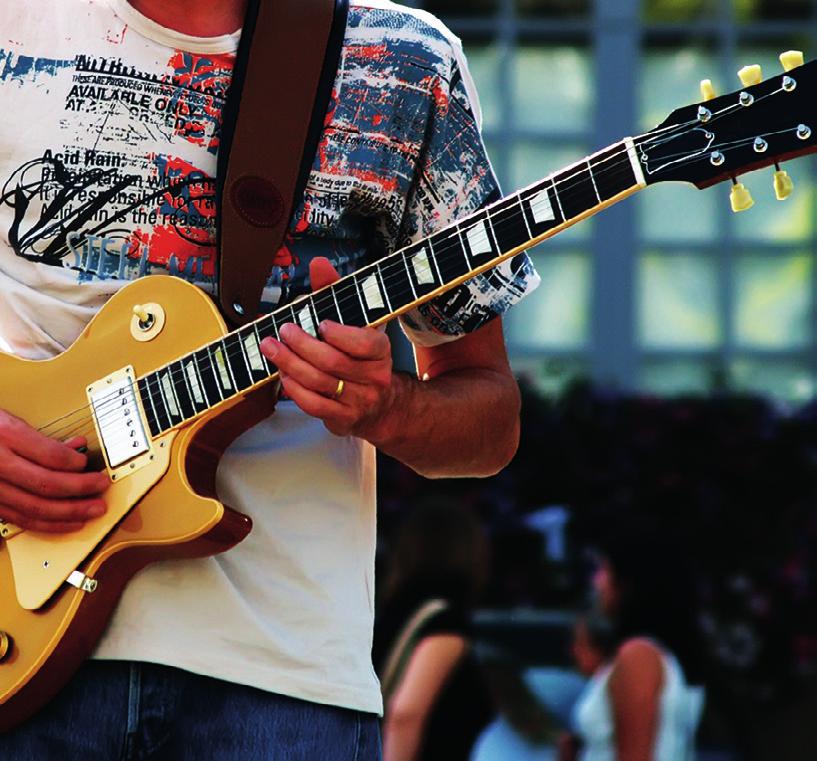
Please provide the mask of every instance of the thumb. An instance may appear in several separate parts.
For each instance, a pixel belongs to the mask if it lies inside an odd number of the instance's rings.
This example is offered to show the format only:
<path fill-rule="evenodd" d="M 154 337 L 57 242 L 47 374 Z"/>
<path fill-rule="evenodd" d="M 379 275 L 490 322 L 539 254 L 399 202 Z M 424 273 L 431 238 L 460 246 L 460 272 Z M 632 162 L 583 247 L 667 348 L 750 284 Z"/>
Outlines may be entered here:
<path fill-rule="evenodd" d="M 311 260 L 309 265 L 310 279 L 313 291 L 319 290 L 339 280 L 340 276 L 327 257 L 316 257 Z"/>

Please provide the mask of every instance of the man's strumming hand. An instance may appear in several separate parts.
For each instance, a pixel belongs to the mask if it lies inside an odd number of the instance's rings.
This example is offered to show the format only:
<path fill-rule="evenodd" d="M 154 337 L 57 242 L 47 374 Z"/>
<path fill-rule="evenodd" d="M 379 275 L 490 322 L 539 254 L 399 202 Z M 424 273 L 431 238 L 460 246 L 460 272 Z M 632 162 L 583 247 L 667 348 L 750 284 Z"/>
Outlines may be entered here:
<path fill-rule="evenodd" d="M 0 518 L 25 529 L 58 533 L 74 531 L 105 512 L 105 504 L 101 496 L 111 484 L 106 474 L 95 472 L 83 472 L 87 465 L 87 457 L 76 450 L 85 446 L 86 440 L 78 436 L 63 443 L 45 436 L 11 414 L 0 410 Z"/>

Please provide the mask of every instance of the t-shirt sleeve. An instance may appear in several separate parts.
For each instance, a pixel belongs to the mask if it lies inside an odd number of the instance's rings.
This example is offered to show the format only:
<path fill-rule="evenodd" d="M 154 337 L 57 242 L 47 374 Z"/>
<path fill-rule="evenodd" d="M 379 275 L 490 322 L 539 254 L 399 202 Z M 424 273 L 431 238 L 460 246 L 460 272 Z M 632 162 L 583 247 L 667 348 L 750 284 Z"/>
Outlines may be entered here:
<path fill-rule="evenodd" d="M 457 635 L 466 638 L 471 638 L 473 634 L 473 627 L 467 613 L 459 606 L 453 605 L 433 615 L 421 628 L 419 634 L 420 638 L 436 635 Z"/>
<path fill-rule="evenodd" d="M 449 81 L 439 81 L 435 95 L 436 107 L 428 129 L 428 139 L 416 182 L 407 206 L 403 238 L 406 243 L 414 242 L 499 199 L 502 194 L 486 153 L 481 133 L 481 113 L 477 94 L 459 41 L 453 38 Z M 404 315 L 401 320 L 404 331 L 411 341 L 417 345 L 430 346 L 454 340 L 481 327 L 510 308 L 538 286 L 539 278 L 527 254 L 520 254 Z"/>

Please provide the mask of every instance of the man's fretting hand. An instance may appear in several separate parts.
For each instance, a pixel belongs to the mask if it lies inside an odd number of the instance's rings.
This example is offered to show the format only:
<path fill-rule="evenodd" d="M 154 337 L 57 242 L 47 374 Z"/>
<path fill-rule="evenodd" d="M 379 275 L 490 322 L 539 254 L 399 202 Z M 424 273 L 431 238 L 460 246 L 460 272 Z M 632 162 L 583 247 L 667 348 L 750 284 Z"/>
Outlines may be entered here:
<path fill-rule="evenodd" d="M 88 464 L 86 456 L 76 451 L 86 445 L 85 439 L 78 437 L 62 443 L 43 435 L 18 418 L 0 410 L 0 518 L 24 529 L 58 533 L 74 531 L 84 526 L 87 521 L 103 514 L 106 508 L 101 495 L 111 484 L 106 474 L 95 472 L 83 472 Z"/>
<path fill-rule="evenodd" d="M 394 399 L 393 377 L 390 341 L 385 334 L 375 329 L 346 326 L 327 320 L 319 325 L 320 341 L 293 324 L 284 325 L 280 331 L 281 342 L 268 337 L 261 344 L 262 352 L 279 370 L 284 391 L 306 413 L 322 420 L 331 433 L 341 436 L 351 435 L 371 439 L 384 415 L 390 409 Z M 319 256 L 310 263 L 310 273 L 313 289 L 317 290 L 337 280 L 339 276 L 327 259 Z M 342 394 L 336 396 L 341 379 L 343 383 Z"/>

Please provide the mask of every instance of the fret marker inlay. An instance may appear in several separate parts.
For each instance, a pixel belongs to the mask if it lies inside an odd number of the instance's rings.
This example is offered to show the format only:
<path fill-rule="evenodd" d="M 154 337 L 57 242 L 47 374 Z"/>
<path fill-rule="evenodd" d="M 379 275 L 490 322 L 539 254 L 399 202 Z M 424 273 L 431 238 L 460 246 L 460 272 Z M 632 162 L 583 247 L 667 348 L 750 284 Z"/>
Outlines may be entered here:
<path fill-rule="evenodd" d="M 260 352 L 260 347 L 257 339 L 254 333 L 247 335 L 244 339 L 244 345 L 246 354 L 249 360 L 250 367 L 253 371 L 262 372 L 265 370 L 263 359 Z"/>
<path fill-rule="evenodd" d="M 233 387 L 229 372 L 226 365 L 226 359 L 223 352 L 219 347 L 214 352 L 219 378 L 223 388 L 229 390 L 233 388 Z"/>
<path fill-rule="evenodd" d="M 492 248 L 484 220 L 480 222 L 468 229 L 466 236 L 473 255 L 487 254 L 492 252 Z"/>
<path fill-rule="evenodd" d="M 372 275 L 362 282 L 361 287 L 367 308 L 371 311 L 384 308 L 385 307 L 378 283 L 375 275 Z"/>
<path fill-rule="evenodd" d="M 547 189 L 541 191 L 531 198 L 529 202 L 530 207 L 534 220 L 538 224 L 555 220 L 555 216 L 552 207 Z"/>
<path fill-rule="evenodd" d="M 164 372 L 161 377 L 163 396 L 168 409 L 173 416 L 177 417 L 181 417 L 180 410 L 176 400 L 171 378 L 169 372 Z"/>
<path fill-rule="evenodd" d="M 204 404 L 205 402 L 203 390 L 199 381 L 193 361 L 192 360 L 185 364 L 185 370 L 192 393 L 194 400 L 197 404 Z"/>
<path fill-rule="evenodd" d="M 297 319 L 299 324 L 304 331 L 314 337 L 316 336 L 316 332 L 314 323 L 308 303 L 307 306 L 297 314 Z"/>
<path fill-rule="evenodd" d="M 412 264 L 418 283 L 422 285 L 434 284 L 435 280 L 428 258 L 425 248 L 422 248 L 412 259 Z"/>

